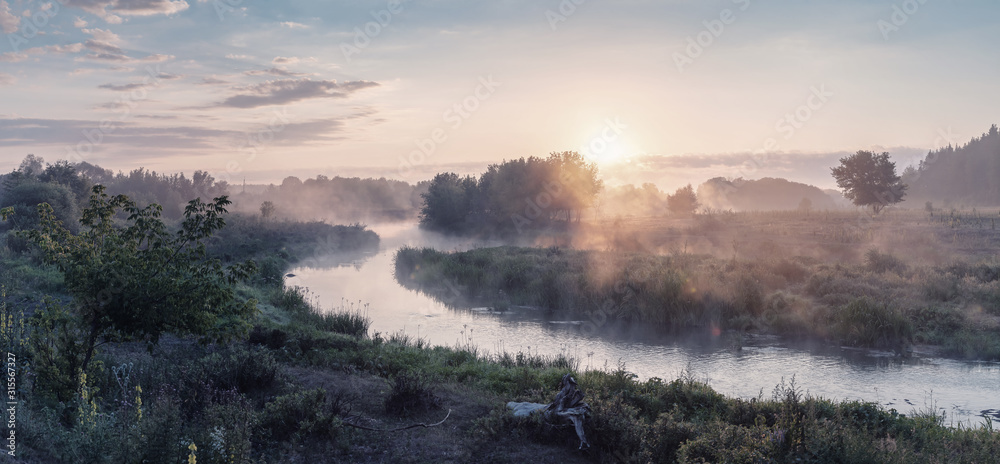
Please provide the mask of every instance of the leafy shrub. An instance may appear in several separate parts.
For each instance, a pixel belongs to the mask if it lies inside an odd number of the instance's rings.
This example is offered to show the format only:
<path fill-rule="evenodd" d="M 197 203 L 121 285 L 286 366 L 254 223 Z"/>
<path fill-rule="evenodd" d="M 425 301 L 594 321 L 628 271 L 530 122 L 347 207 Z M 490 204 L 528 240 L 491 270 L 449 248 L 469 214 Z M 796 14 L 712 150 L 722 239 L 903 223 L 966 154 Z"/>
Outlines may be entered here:
<path fill-rule="evenodd" d="M 786 259 L 781 259 L 771 264 L 771 272 L 775 274 L 783 277 L 790 282 L 802 282 L 809 274 L 809 270 L 804 266 L 794 261 Z"/>
<path fill-rule="evenodd" d="M 322 389 L 313 389 L 284 395 L 265 405 L 261 415 L 260 429 L 265 438 L 282 442 L 286 441 L 299 442 L 307 440 L 331 440 L 337 438 L 343 426 L 338 414 L 339 403 L 327 401 L 326 392 Z"/>
<path fill-rule="evenodd" d="M 956 310 L 936 305 L 919 307 L 910 312 L 909 317 L 913 324 L 916 334 L 923 339 L 922 341 L 933 343 L 940 343 L 946 335 L 951 334 L 960 329 L 964 323 L 964 318 L 962 313 Z"/>
<path fill-rule="evenodd" d="M 257 325 L 253 329 L 248 336 L 248 342 L 252 344 L 265 346 L 273 350 L 277 350 L 285 346 L 289 338 L 288 333 L 284 330 L 277 328 L 270 329 Z"/>
<path fill-rule="evenodd" d="M 753 464 L 775 461 L 775 443 L 780 439 L 780 435 L 762 427 L 753 427 L 747 428 L 717 422 L 707 425 L 699 436 L 682 444 L 677 451 L 677 463 L 713 462 L 737 464 L 742 463 Z"/>
<path fill-rule="evenodd" d="M 644 431 L 641 462 L 670 464 L 676 462 L 678 449 L 687 441 L 696 438 L 698 434 L 695 426 L 691 423 L 682 421 L 670 413 L 662 413 L 653 424 Z"/>
<path fill-rule="evenodd" d="M 856 346 L 875 347 L 898 347 L 912 338 L 913 329 L 909 320 L 905 318 L 899 310 L 886 304 L 876 302 L 868 298 L 860 298 L 853 301 L 835 313 L 835 325 L 834 330 L 841 339 L 848 344 Z"/>
<path fill-rule="evenodd" d="M 429 388 L 426 381 L 418 374 L 404 372 L 396 375 L 391 393 L 385 400 L 385 409 L 388 414 L 399 416 L 405 416 L 438 408 L 440 407 L 440 400 Z"/>
<path fill-rule="evenodd" d="M 243 345 L 234 345 L 225 350 L 214 353 L 204 358 L 201 362 L 206 378 L 216 389 L 223 390 L 234 389 L 242 393 L 262 393 L 273 389 L 281 383 L 278 364 L 274 357 L 269 351 L 261 349 L 249 349 Z"/>
<path fill-rule="evenodd" d="M 891 254 L 881 252 L 875 248 L 871 248 L 866 252 L 865 259 L 865 267 L 871 272 L 880 274 L 887 272 L 904 273 L 907 268 L 906 264 Z"/>
<path fill-rule="evenodd" d="M 958 277 L 950 273 L 934 273 L 925 276 L 922 283 L 922 287 L 926 298 L 932 301 L 940 301 L 942 302 L 949 301 L 959 296 L 959 281 Z"/>
<path fill-rule="evenodd" d="M 628 462 L 634 459 L 641 451 L 643 435 L 642 422 L 639 418 L 639 410 L 625 400 L 622 395 L 615 395 L 610 398 L 596 398 L 588 402 L 592 409 L 592 416 L 585 422 L 585 430 L 587 438 L 591 445 L 606 461 L 617 462 Z"/>

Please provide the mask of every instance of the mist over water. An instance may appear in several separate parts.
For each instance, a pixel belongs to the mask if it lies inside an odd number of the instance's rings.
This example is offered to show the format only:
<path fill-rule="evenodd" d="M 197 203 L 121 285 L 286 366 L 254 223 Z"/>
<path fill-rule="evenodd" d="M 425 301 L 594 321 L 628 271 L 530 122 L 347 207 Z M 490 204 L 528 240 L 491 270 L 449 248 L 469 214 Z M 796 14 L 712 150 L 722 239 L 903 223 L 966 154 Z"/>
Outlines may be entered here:
<path fill-rule="evenodd" d="M 320 256 L 291 271 L 285 285 L 308 287 L 315 302 L 327 309 L 343 306 L 361 308 L 372 320 L 371 333 L 380 332 L 384 336 L 401 331 L 411 336 L 423 338 L 433 345 L 456 346 L 475 345 L 480 352 L 521 351 L 551 356 L 562 354 L 578 359 L 582 368 L 617 368 L 619 363 L 642 379 L 657 377 L 670 381 L 686 371 L 724 394 L 744 397 L 769 396 L 776 385 L 794 378 L 797 386 L 809 394 L 834 399 L 874 401 L 905 414 L 933 410 L 946 416 L 945 425 L 982 424 L 984 411 L 1000 423 L 1000 363 L 959 361 L 922 355 L 918 352 L 910 359 L 900 359 L 887 352 L 847 349 L 816 343 L 794 343 L 771 337 L 748 337 L 741 350 L 733 350 L 723 336 L 698 333 L 672 336 L 634 333 L 584 334 L 578 321 L 547 320 L 540 311 L 518 307 L 501 314 L 481 308 L 451 308 L 435 298 L 399 285 L 394 278 L 393 254 L 400 246 L 427 247 L 448 251 L 498 245 L 480 240 L 455 239 L 419 229 L 412 223 L 389 223 L 372 227 L 383 238 L 378 252 L 364 257 Z"/>

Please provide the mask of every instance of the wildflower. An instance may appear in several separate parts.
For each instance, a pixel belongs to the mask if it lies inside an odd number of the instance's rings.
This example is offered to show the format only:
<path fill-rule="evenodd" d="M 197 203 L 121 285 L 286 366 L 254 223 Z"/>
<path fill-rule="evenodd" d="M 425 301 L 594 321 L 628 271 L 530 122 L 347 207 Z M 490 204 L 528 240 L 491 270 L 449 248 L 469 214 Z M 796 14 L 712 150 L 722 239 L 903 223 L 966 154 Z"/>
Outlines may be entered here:
<path fill-rule="evenodd" d="M 141 398 L 142 391 L 141 386 L 137 385 L 136 388 L 136 395 L 135 400 L 138 420 L 141 421 L 143 413 L 142 406 L 142 396 Z"/>

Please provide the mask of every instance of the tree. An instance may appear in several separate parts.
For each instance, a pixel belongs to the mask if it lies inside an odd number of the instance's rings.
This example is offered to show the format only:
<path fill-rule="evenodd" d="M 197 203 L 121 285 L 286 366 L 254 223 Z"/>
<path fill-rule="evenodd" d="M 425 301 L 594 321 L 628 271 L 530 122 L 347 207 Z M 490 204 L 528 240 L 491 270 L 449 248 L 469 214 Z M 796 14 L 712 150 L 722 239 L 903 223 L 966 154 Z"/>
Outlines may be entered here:
<path fill-rule="evenodd" d="M 677 189 L 673 195 L 669 195 L 667 199 L 667 205 L 670 212 L 679 215 L 690 215 L 695 213 L 700 205 L 698 201 L 697 197 L 691 184 L 686 185 L 688 186 Z"/>
<path fill-rule="evenodd" d="M 571 219 L 573 210 L 577 210 L 577 220 L 579 221 L 583 209 L 590 207 L 603 187 L 603 182 L 597 178 L 598 174 L 596 163 L 588 163 L 582 155 L 576 152 L 551 153 L 547 161 L 551 166 L 551 170 L 548 174 L 548 183 L 556 182 L 561 189 L 561 195 L 554 195 L 553 204 L 554 209 L 565 211 L 567 221 Z"/>
<path fill-rule="evenodd" d="M 420 213 L 420 225 L 432 229 L 454 232 L 463 230 L 466 226 L 469 215 L 473 213 L 472 206 L 478 193 L 476 178 L 469 176 L 463 178 L 454 173 L 439 173 L 432 180 L 427 192 L 423 195 L 424 205 Z"/>
<path fill-rule="evenodd" d="M 873 209 L 874 214 L 878 214 L 884 207 L 902 201 L 907 187 L 896 173 L 895 168 L 895 163 L 889 160 L 889 154 L 885 152 L 878 154 L 868 151 L 861 150 L 855 154 L 840 159 L 840 166 L 832 168 L 832 174 L 838 185 L 844 192 L 844 196 L 849 199 L 857 206 L 869 207 Z"/>
<path fill-rule="evenodd" d="M 265 219 L 269 218 L 275 213 L 276 208 L 273 202 L 269 201 L 263 201 L 260 207 L 261 216 Z"/>
<path fill-rule="evenodd" d="M 9 189 L 3 196 L 0 206 L 11 207 L 17 212 L 26 216 L 14 221 L 15 228 L 30 229 L 37 225 L 37 218 L 32 214 L 38 205 L 48 204 L 57 218 L 65 222 L 75 221 L 78 217 L 77 201 L 73 193 L 65 186 L 53 183 L 42 182 L 32 179 L 27 179 Z"/>
<path fill-rule="evenodd" d="M 54 215 L 52 207 L 45 203 L 38 207 L 39 227 L 24 234 L 41 249 L 47 261 L 57 266 L 74 301 L 73 319 L 82 337 L 80 345 L 84 353 L 79 369 L 86 372 L 97 345 L 111 341 L 146 341 L 152 348 L 164 333 L 201 336 L 203 341 L 222 341 L 245 332 L 249 327 L 249 317 L 256 312 L 256 300 L 237 302 L 234 285 L 257 271 L 252 260 L 223 268 L 219 260 L 207 257 L 204 241 L 226 225 L 223 217 L 230 202 L 225 196 L 216 198 L 209 204 L 195 198 L 186 205 L 180 231 L 170 233 L 160 218 L 161 206 L 153 204 L 141 209 L 125 195 L 108 197 L 103 186 L 96 185 L 80 221 L 83 230 L 75 236 Z M 116 227 L 114 218 L 120 211 L 127 215 L 124 227 Z M 5 220 L 14 213 L 11 207 L 2 211 Z M 74 378 L 79 372 L 64 372 Z"/>

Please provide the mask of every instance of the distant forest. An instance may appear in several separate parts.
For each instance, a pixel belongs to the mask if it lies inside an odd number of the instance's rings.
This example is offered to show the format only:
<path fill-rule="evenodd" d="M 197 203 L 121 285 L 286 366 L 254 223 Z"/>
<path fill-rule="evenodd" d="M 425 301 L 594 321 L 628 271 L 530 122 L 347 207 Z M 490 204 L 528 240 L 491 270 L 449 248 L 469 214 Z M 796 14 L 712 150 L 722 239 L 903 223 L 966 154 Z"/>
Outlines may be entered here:
<path fill-rule="evenodd" d="M 286 177 L 280 185 L 243 192 L 239 186 L 232 187 L 235 210 L 247 213 L 260 212 L 261 203 L 271 201 L 275 208 L 274 216 L 302 220 L 324 219 L 334 222 L 373 222 L 415 219 L 423 202 L 422 194 L 427 192 L 430 182 L 422 181 L 412 185 L 404 181 L 382 178 L 361 178 L 329 177 L 318 175 L 303 181 L 296 177 Z"/>
<path fill-rule="evenodd" d="M 600 180 L 596 166 L 572 151 L 540 157 L 519 158 L 492 165 L 478 177 L 441 173 L 432 180 L 414 184 L 392 179 L 329 177 L 321 175 L 303 180 L 289 176 L 279 185 L 237 186 L 218 181 L 206 172 L 163 174 L 141 168 L 117 173 L 86 162 L 72 164 L 62 160 L 47 165 L 39 156 L 27 155 L 16 170 L 0 175 L 0 207 L 13 206 L 16 220 L 0 227 L 31 228 L 38 221 L 34 206 L 47 201 L 59 219 L 74 229 L 80 212 L 86 207 L 91 185 L 103 184 L 109 194 L 126 194 L 140 205 L 160 203 L 165 219 L 179 219 L 188 200 L 200 197 L 205 200 L 228 194 L 235 212 L 277 219 L 324 220 L 336 223 L 369 222 L 419 219 L 425 228 L 455 232 L 496 231 L 518 231 L 528 228 L 543 228 L 580 219 L 584 211 L 601 216 L 665 216 L 706 210 L 756 210 L 829 209 L 843 206 L 843 198 L 809 185 L 772 177 L 754 180 L 713 178 L 698 186 L 696 193 L 688 185 L 671 196 L 653 184 L 605 187 Z M 949 146 L 929 152 L 919 164 L 903 170 L 903 182 L 908 185 L 906 208 L 921 208 L 924 201 L 940 202 L 937 206 L 1000 206 L 1000 130 L 994 124 L 989 131 L 961 146 Z"/>
<path fill-rule="evenodd" d="M 741 211 L 754 210 L 820 210 L 833 209 L 839 206 L 830 195 L 814 186 L 777 178 L 764 178 L 756 180 L 748 180 L 740 178 L 729 180 L 719 177 L 708 180 L 697 188 L 697 196 L 704 207 L 713 209 Z"/>
<path fill-rule="evenodd" d="M 358 222 L 409 219 L 415 218 L 422 202 L 421 194 L 427 190 L 428 182 L 411 185 L 403 181 L 319 176 L 302 181 L 294 177 L 287 178 L 280 184 L 248 189 L 217 181 L 206 171 L 196 171 L 189 177 L 182 173 L 163 174 L 141 168 L 126 173 L 113 171 L 85 162 L 74 164 L 63 161 L 48 164 L 40 157 L 28 155 L 16 170 L 0 175 L 0 207 L 13 206 L 16 213 L 16 222 L 2 227 L 32 228 L 37 221 L 36 204 L 50 203 L 59 219 L 71 228 L 75 228 L 79 214 L 88 204 L 91 185 L 102 184 L 110 195 L 125 194 L 141 205 L 161 204 L 163 217 L 173 220 L 181 218 L 186 202 L 195 198 L 207 200 L 227 194 L 233 202 L 231 210 L 251 215 L 262 214 L 261 203 L 271 202 L 267 215 L 277 219 L 314 220 L 322 219 L 332 222 Z"/>
<path fill-rule="evenodd" d="M 903 173 L 903 182 L 909 185 L 908 198 L 911 202 L 940 201 L 947 205 L 993 206 L 1000 205 L 1000 132 L 995 124 L 982 136 L 973 138 L 963 146 L 950 146 L 930 151 L 917 167 L 908 167 Z"/>

